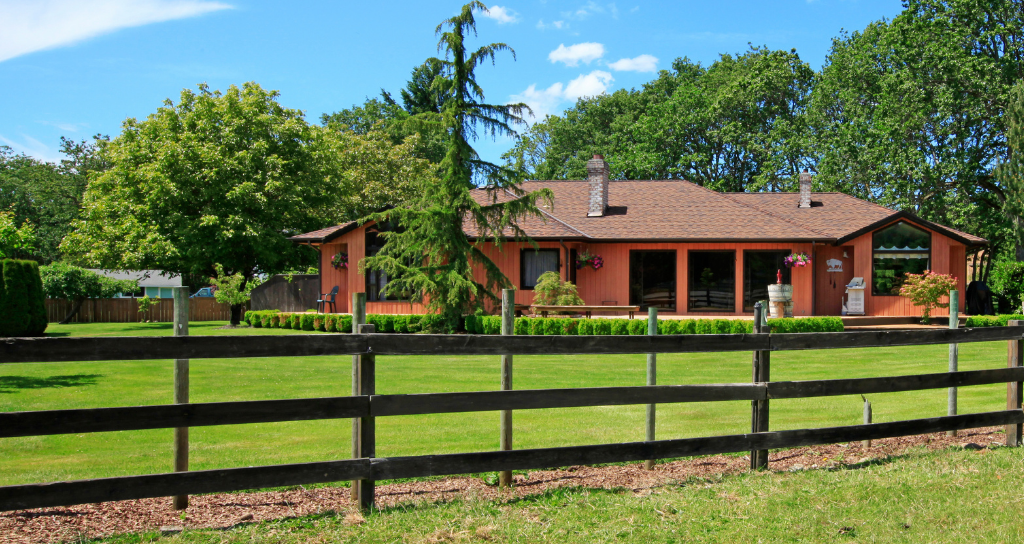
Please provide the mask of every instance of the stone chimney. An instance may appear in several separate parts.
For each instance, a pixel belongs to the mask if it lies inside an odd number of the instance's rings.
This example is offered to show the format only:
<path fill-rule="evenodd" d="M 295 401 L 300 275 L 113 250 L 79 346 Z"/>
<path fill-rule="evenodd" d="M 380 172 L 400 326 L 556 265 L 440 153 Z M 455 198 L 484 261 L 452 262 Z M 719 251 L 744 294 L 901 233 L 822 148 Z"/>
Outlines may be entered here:
<path fill-rule="evenodd" d="M 811 193 L 813 176 L 805 169 L 802 173 L 799 174 L 799 190 L 800 198 L 798 208 L 812 208 L 811 199 Z"/>
<path fill-rule="evenodd" d="M 608 205 L 609 177 L 609 167 L 602 155 L 595 154 L 592 159 L 587 161 L 587 165 L 589 189 L 589 200 L 588 217 L 599 217 L 604 215 Z"/>

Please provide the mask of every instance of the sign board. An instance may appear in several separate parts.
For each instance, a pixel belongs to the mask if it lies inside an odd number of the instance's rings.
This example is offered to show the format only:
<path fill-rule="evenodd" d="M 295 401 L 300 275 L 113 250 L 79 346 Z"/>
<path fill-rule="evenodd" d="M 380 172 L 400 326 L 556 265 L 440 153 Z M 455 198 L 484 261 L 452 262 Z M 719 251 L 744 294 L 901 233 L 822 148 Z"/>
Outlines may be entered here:
<path fill-rule="evenodd" d="M 831 273 L 836 272 L 843 272 L 843 264 L 841 260 L 835 259 L 828 259 L 826 262 L 827 267 L 826 271 Z"/>

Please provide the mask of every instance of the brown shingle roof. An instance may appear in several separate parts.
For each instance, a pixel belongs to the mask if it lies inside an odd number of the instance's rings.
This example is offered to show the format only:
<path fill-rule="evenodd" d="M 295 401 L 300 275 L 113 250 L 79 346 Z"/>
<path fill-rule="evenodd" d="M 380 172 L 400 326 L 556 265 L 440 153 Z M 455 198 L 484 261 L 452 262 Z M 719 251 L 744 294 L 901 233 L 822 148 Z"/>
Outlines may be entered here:
<path fill-rule="evenodd" d="M 906 212 L 899 212 L 841 193 L 812 193 L 812 208 L 798 208 L 799 193 L 719 193 L 682 180 L 612 180 L 609 184 L 609 212 L 600 217 L 588 217 L 589 185 L 585 180 L 567 181 L 526 181 L 521 187 L 528 192 L 548 187 L 554 194 L 554 208 L 542 208 L 544 219 L 530 217 L 520 223 L 529 237 L 537 239 L 557 239 L 661 241 L 810 241 L 831 242 L 844 241 L 891 220 L 905 217 L 940 231 L 968 245 L 986 244 L 984 239 L 920 219 Z M 356 227 L 355 222 L 323 229 L 291 238 L 300 242 L 326 242 Z M 487 192 L 478 189 L 473 196 L 482 204 L 488 203 Z M 463 228 L 469 236 L 476 236 L 476 228 L 468 222 Z M 507 200 L 511 196 L 503 193 L 498 200 Z"/>

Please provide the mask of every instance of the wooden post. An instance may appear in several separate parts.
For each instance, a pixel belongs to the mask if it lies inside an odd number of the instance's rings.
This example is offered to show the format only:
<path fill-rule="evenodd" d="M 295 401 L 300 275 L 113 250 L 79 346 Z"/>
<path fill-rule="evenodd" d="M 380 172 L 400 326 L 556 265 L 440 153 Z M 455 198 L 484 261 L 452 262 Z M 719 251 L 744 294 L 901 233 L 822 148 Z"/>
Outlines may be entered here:
<path fill-rule="evenodd" d="M 656 404 L 648 404 L 646 407 L 646 426 L 645 441 L 654 441 L 656 436 Z M 651 386 L 657 385 L 656 353 L 647 353 L 646 380 L 646 385 Z M 651 307 L 648 310 L 648 335 L 657 335 L 657 308 Z M 654 460 L 646 460 L 644 464 L 646 470 L 653 470 L 654 466 Z"/>
<path fill-rule="evenodd" d="M 949 329 L 958 329 L 958 307 L 959 299 L 957 290 L 951 290 L 949 293 Z M 950 387 L 948 390 L 948 405 L 947 412 L 949 416 L 957 415 L 957 395 L 958 391 L 956 387 Z M 949 344 L 949 359 L 948 372 L 958 372 L 958 344 Z M 957 431 L 955 430 L 947 431 L 947 436 L 957 436 Z"/>
<path fill-rule="evenodd" d="M 514 329 L 515 289 L 502 289 L 501 335 L 514 335 Z M 501 410 L 500 415 L 500 449 L 504 451 L 513 450 L 512 410 Z M 501 391 L 512 390 L 513 355 L 504 353 L 501 357 Z M 512 486 L 512 471 L 499 471 L 499 487 L 508 487 Z"/>
<path fill-rule="evenodd" d="M 864 402 L 863 413 L 863 423 L 866 425 L 872 423 L 872 409 L 870 401 L 867 400 L 865 396 L 861 395 Z M 866 449 L 871 447 L 871 440 L 863 440 L 862 443 L 862 447 Z"/>
<path fill-rule="evenodd" d="M 770 350 L 754 351 L 753 357 L 752 378 L 754 383 L 761 383 L 770 381 Z M 769 401 L 767 400 L 752 401 L 752 433 L 769 431 Z M 762 303 L 756 303 L 754 310 L 754 334 L 767 334 L 770 330 L 763 322 L 763 314 L 764 310 Z M 768 450 L 753 450 L 750 456 L 752 470 L 768 468 Z"/>
<path fill-rule="evenodd" d="M 352 304 L 351 308 L 352 318 L 352 333 L 356 334 L 360 332 L 360 326 L 365 324 L 366 318 L 366 292 L 352 293 Z M 361 361 L 361 355 L 352 355 L 352 396 L 359 395 L 360 387 L 359 376 L 359 372 Z M 352 438 L 351 442 L 352 452 L 352 458 L 360 458 L 359 441 L 359 418 L 353 418 L 352 423 Z M 352 501 L 357 503 L 358 499 L 357 481 L 353 481 L 350 492 Z"/>
<path fill-rule="evenodd" d="M 375 458 L 375 418 L 370 416 L 357 419 L 357 446 L 358 458 Z M 359 395 L 375 395 L 375 354 L 365 354 L 360 357 L 360 363 L 358 369 L 358 377 Z M 375 480 L 358 480 L 353 487 L 357 490 L 356 499 L 359 509 L 368 510 L 374 505 Z M 375 324 L 362 324 L 358 331 L 363 334 L 370 334 L 375 332 Z"/>
<path fill-rule="evenodd" d="M 1024 358 L 1024 339 L 1013 339 L 1008 341 L 1008 368 L 1024 366 L 1022 362 Z M 1024 389 L 1024 382 L 1008 382 L 1007 387 L 1007 410 L 1022 410 L 1022 389 Z M 1022 424 L 1011 424 L 1005 426 L 1006 446 L 1022 446 Z M 1008 322 L 1008 326 L 1024 326 L 1024 320 L 1012 320 Z"/>
<path fill-rule="evenodd" d="M 173 287 L 173 336 L 188 336 L 189 304 L 189 287 Z M 189 429 L 186 427 L 174 428 L 174 438 L 173 451 L 175 472 L 184 472 L 189 470 Z M 189 404 L 189 359 L 176 359 L 174 369 L 174 404 Z M 183 510 L 188 507 L 189 499 L 188 495 L 175 495 L 173 499 L 173 508 L 177 510 Z"/>

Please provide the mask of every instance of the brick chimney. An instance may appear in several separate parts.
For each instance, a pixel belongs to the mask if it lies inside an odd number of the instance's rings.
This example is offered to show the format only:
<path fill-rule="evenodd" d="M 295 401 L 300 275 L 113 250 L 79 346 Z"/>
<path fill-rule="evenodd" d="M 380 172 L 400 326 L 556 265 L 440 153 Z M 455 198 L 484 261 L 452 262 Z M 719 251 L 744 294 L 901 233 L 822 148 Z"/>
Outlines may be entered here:
<path fill-rule="evenodd" d="M 595 154 L 592 159 L 587 161 L 587 165 L 589 189 L 589 200 L 588 217 L 599 217 L 604 215 L 608 205 L 609 175 L 609 167 L 602 155 Z"/>
<path fill-rule="evenodd" d="M 799 190 L 800 198 L 798 208 L 811 208 L 811 193 L 813 176 L 805 169 L 799 176 Z"/>

